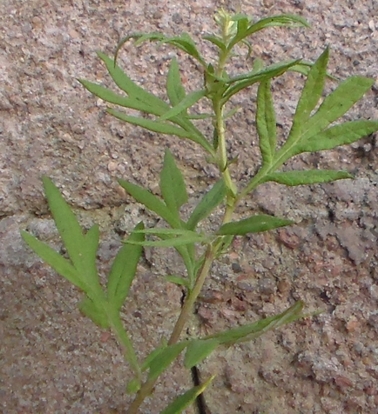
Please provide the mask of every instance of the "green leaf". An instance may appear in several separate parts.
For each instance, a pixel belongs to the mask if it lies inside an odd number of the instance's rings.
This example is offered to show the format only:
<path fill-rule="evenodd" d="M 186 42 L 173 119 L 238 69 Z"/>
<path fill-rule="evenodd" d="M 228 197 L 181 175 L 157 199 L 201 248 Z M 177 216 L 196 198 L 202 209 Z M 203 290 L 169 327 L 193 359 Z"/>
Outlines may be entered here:
<path fill-rule="evenodd" d="M 307 185 L 321 183 L 326 183 L 331 182 L 337 180 L 344 179 L 353 178 L 353 176 L 347 172 L 343 171 L 329 170 L 307 170 L 305 171 L 297 171 L 279 172 L 270 174 L 265 177 L 264 182 L 271 181 L 288 186 Z"/>
<path fill-rule="evenodd" d="M 230 43 L 228 47 L 229 51 L 236 44 L 242 40 L 256 32 L 269 27 L 278 27 L 282 26 L 291 27 L 310 27 L 309 23 L 304 19 L 302 17 L 288 14 L 283 14 L 262 19 L 255 23 L 251 25 L 247 28 L 239 31 L 239 30 Z"/>
<path fill-rule="evenodd" d="M 223 179 L 221 179 L 203 196 L 201 200 L 197 205 L 191 215 L 187 223 L 186 227 L 190 230 L 195 230 L 195 229 L 199 222 L 209 216 L 209 215 L 225 198 L 227 189 L 224 183 Z"/>
<path fill-rule="evenodd" d="M 138 392 L 141 386 L 141 384 L 139 380 L 135 378 L 131 380 L 130 380 L 127 385 L 126 388 L 126 393 L 130 395 L 130 394 L 134 394 Z"/>
<path fill-rule="evenodd" d="M 332 149 L 341 145 L 351 144 L 363 137 L 371 134 L 378 130 L 378 121 L 359 120 L 361 121 L 352 121 L 343 123 L 329 128 L 324 131 L 313 136 L 302 144 L 297 145 L 295 149 L 295 154 L 306 152 L 311 152 Z"/>
<path fill-rule="evenodd" d="M 157 197 L 149 191 L 142 187 L 125 180 L 119 179 L 118 181 L 121 186 L 138 202 L 144 205 L 148 209 L 156 213 L 160 217 L 164 219 L 172 228 L 181 227 L 181 224 L 178 220 L 170 211 L 164 203 Z"/>
<path fill-rule="evenodd" d="M 276 120 L 271 91 L 270 80 L 260 82 L 258 91 L 257 102 L 256 125 L 259 136 L 259 145 L 262 156 L 263 164 L 271 165 L 274 155 L 277 142 L 276 133 Z"/>
<path fill-rule="evenodd" d="M 118 312 L 121 308 L 128 295 L 131 284 L 135 276 L 139 260 L 142 253 L 142 247 L 137 245 L 126 244 L 122 246 L 113 262 L 108 279 L 107 288 L 108 302 L 111 307 Z M 128 240 L 142 242 L 144 239 L 144 234 L 137 231 L 145 228 L 142 222 L 136 225 Z"/>
<path fill-rule="evenodd" d="M 171 135 L 175 135 L 182 138 L 188 138 L 194 140 L 192 134 L 182 128 L 178 127 L 166 122 L 158 121 L 153 120 L 139 117 L 131 116 L 125 114 L 110 108 L 106 111 L 113 116 L 125 122 L 135 125 L 140 126 L 148 130 L 155 132 Z"/>
<path fill-rule="evenodd" d="M 143 102 L 137 99 L 126 97 L 121 96 L 110 90 L 100 85 L 81 79 L 77 80 L 90 92 L 94 95 L 107 102 L 121 106 L 153 114 L 157 111 L 152 111 L 151 107 Z M 161 107 L 160 109 L 158 115 L 161 113 Z"/>
<path fill-rule="evenodd" d="M 225 52 L 227 48 L 227 47 L 223 41 L 222 38 L 219 37 L 214 35 L 205 35 L 207 36 L 203 36 L 203 39 L 208 41 L 212 43 L 216 46 L 223 52 Z"/>
<path fill-rule="evenodd" d="M 232 222 L 223 224 L 216 234 L 221 235 L 244 235 L 248 233 L 252 233 L 261 232 L 274 229 L 292 224 L 293 222 L 289 220 L 277 218 L 272 216 L 266 215 L 257 215 L 236 222 Z"/>
<path fill-rule="evenodd" d="M 182 85 L 180 73 L 178 64 L 176 58 L 173 58 L 168 72 L 167 78 L 167 82 L 166 87 L 168 96 L 172 106 L 176 106 L 184 99 L 186 95 L 184 87 Z"/>
<path fill-rule="evenodd" d="M 200 363 L 209 355 L 219 346 L 219 341 L 216 339 L 198 339 L 190 342 L 187 348 L 184 359 L 184 366 L 189 369 L 196 365 Z"/>
<path fill-rule="evenodd" d="M 125 92 L 131 97 L 142 102 L 150 108 L 149 112 L 156 115 L 160 115 L 165 112 L 169 109 L 169 105 L 161 99 L 154 95 L 148 92 L 131 80 L 122 70 L 118 65 L 114 65 L 114 61 L 103 53 L 99 52 L 97 53 L 100 58 L 105 64 L 110 75 L 118 87 Z"/>
<path fill-rule="evenodd" d="M 154 380 L 158 378 L 168 367 L 177 357 L 188 344 L 188 342 L 180 342 L 166 347 L 153 358 L 149 362 L 148 366 L 149 370 L 148 377 L 149 380 Z"/>
<path fill-rule="evenodd" d="M 304 305 L 303 301 L 297 301 L 295 304 L 280 314 L 265 318 L 253 323 L 235 328 L 216 334 L 208 336 L 203 339 L 215 339 L 219 341 L 219 343 L 228 346 L 234 344 L 252 340 L 260 336 L 270 330 L 272 330 L 305 317 L 302 311 Z"/>
<path fill-rule="evenodd" d="M 146 241 L 140 242 L 128 240 L 125 242 L 127 243 L 152 247 L 176 247 L 198 243 L 205 243 L 209 242 L 209 238 L 205 236 L 192 232 L 193 233 L 183 236 L 174 237 L 170 238 L 167 238 L 163 240 L 151 241 Z"/>
<path fill-rule="evenodd" d="M 309 118 L 312 112 L 315 108 L 321 97 L 325 82 L 327 65 L 329 56 L 329 48 L 326 48 L 311 68 L 308 74 L 307 79 L 300 98 L 297 105 L 290 134 L 294 136 L 300 132 Z"/>
<path fill-rule="evenodd" d="M 100 304 L 96 303 L 86 296 L 79 304 L 79 309 L 84 315 L 88 317 L 99 327 L 107 330 L 110 326 L 107 315 L 104 309 Z"/>
<path fill-rule="evenodd" d="M 167 149 L 165 152 L 163 168 L 160 174 L 160 190 L 166 205 L 173 215 L 178 218 L 180 207 L 188 201 L 188 197 L 184 180 L 181 172 L 177 166 L 171 152 Z"/>
<path fill-rule="evenodd" d="M 196 398 L 206 390 L 206 389 L 211 383 L 215 377 L 214 375 L 207 380 L 201 384 L 192 388 L 184 393 L 185 394 L 180 395 L 163 410 L 160 414 L 177 414 L 182 413 L 184 409 L 188 407 L 195 402 Z"/>
<path fill-rule="evenodd" d="M 266 67 L 258 71 L 252 71 L 245 75 L 241 75 L 233 78 L 226 82 L 230 85 L 229 86 L 223 95 L 222 102 L 223 103 L 227 102 L 233 95 L 246 88 L 258 82 L 264 81 L 283 74 L 293 66 L 299 64 L 297 63 L 301 61 L 298 59 L 284 62 L 280 62 Z"/>
<path fill-rule="evenodd" d="M 190 285 L 188 280 L 183 278 L 179 276 L 171 275 L 167 276 L 165 276 L 165 278 L 168 282 L 173 283 L 179 286 L 183 286 L 187 288 L 190 288 Z"/>
<path fill-rule="evenodd" d="M 141 367 L 141 370 L 144 371 L 148 369 L 149 369 L 151 362 L 158 357 L 163 350 L 167 348 L 167 344 L 166 340 L 162 340 L 162 343 L 157 347 L 153 349 L 145 359 Z"/>
<path fill-rule="evenodd" d="M 167 120 L 171 119 L 182 112 L 187 110 L 188 108 L 192 106 L 202 98 L 206 95 L 206 90 L 199 90 L 190 93 L 183 98 L 180 102 L 165 113 L 158 119 L 161 121 Z"/>
<path fill-rule="evenodd" d="M 192 39 L 189 34 L 183 33 L 179 36 L 170 38 L 166 38 L 163 40 L 161 40 L 161 43 L 166 43 L 171 44 L 182 50 L 191 56 L 199 62 L 202 66 L 206 67 L 206 63 L 198 51 L 195 43 Z"/>
<path fill-rule="evenodd" d="M 85 239 L 81 228 L 76 218 L 68 204 L 65 201 L 58 189 L 48 177 L 44 176 L 42 179 L 46 195 L 51 212 L 60 235 L 67 250 L 69 256 L 75 268 L 80 272 L 83 278 L 86 270 L 83 264 L 83 257 L 85 253 Z"/>
<path fill-rule="evenodd" d="M 82 279 L 81 275 L 68 260 L 63 257 L 51 247 L 35 238 L 35 237 L 24 231 L 22 231 L 21 234 L 23 239 L 36 254 L 45 262 L 49 265 L 59 274 L 64 277 L 70 282 L 85 292 L 87 291 L 87 285 Z"/>

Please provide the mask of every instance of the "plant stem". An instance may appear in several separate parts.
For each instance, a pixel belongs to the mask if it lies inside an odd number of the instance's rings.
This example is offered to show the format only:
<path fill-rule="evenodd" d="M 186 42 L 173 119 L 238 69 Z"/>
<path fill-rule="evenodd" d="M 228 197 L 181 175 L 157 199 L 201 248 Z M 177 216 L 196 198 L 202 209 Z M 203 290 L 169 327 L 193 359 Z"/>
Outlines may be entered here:
<path fill-rule="evenodd" d="M 216 255 L 216 248 L 209 246 L 205 254 L 205 260 L 199 272 L 193 289 L 187 298 L 181 310 L 178 320 L 177 320 L 168 343 L 169 346 L 177 343 L 191 312 L 195 302 L 199 295 L 203 286 L 205 280 L 208 275 L 214 259 Z M 138 411 L 140 406 L 146 398 L 150 395 L 157 380 L 158 379 L 148 379 L 141 387 L 131 405 L 127 414 L 136 414 Z"/>

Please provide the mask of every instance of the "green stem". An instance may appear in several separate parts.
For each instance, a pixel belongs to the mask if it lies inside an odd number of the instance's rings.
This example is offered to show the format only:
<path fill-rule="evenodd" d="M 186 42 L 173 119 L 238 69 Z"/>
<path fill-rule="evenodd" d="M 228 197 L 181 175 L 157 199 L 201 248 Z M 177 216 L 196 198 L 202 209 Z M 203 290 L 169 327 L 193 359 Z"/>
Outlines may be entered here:
<path fill-rule="evenodd" d="M 215 252 L 213 247 L 209 246 L 205 254 L 205 260 L 198 274 L 195 285 L 186 300 L 181 310 L 178 320 L 177 320 L 168 343 L 169 346 L 177 343 L 186 323 L 189 319 L 190 314 L 192 313 L 194 304 L 200 293 L 205 280 L 208 275 L 215 256 Z M 134 414 L 138 413 L 139 408 L 143 402 L 152 392 L 157 379 L 148 379 L 141 387 L 137 394 L 128 411 L 128 414 Z"/>

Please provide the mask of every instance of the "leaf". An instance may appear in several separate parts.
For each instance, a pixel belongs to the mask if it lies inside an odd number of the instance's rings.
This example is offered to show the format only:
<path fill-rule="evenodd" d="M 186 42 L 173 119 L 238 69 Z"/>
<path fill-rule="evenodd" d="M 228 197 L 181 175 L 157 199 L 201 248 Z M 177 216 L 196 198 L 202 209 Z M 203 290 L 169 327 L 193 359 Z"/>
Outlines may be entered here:
<path fill-rule="evenodd" d="M 264 81 L 283 74 L 293 66 L 298 64 L 301 60 L 299 59 L 284 62 L 280 62 L 266 67 L 258 71 L 253 71 L 245 75 L 241 75 L 233 78 L 226 82 L 230 85 L 223 94 L 222 103 L 227 102 L 233 95 L 246 88 L 258 82 Z"/>
<path fill-rule="evenodd" d="M 189 281 L 179 276 L 171 275 L 167 276 L 165 276 L 166 281 L 173 283 L 179 286 L 183 286 L 187 288 L 190 288 Z"/>
<path fill-rule="evenodd" d="M 178 104 L 184 99 L 186 95 L 185 90 L 182 85 L 179 69 L 178 63 L 176 58 L 173 58 L 168 72 L 167 78 L 167 82 L 166 87 L 168 96 L 172 106 L 174 106 Z"/>
<path fill-rule="evenodd" d="M 106 111 L 113 116 L 121 120 L 134 125 L 140 126 L 148 130 L 165 134 L 171 135 L 175 135 L 182 138 L 187 138 L 192 139 L 192 135 L 183 129 L 173 125 L 166 122 L 157 121 L 140 117 L 130 116 L 110 108 Z"/>
<path fill-rule="evenodd" d="M 190 342 L 186 350 L 184 361 L 184 366 L 189 369 L 196 365 L 200 363 L 209 355 L 219 346 L 219 341 L 216 339 L 198 339 Z"/>
<path fill-rule="evenodd" d="M 149 380 L 154 380 L 158 378 L 162 372 L 164 372 L 167 368 L 177 357 L 188 344 L 188 342 L 181 342 L 166 347 L 153 358 L 149 362 L 148 366 L 149 370 L 148 377 Z"/>
<path fill-rule="evenodd" d="M 86 296 L 79 304 L 79 309 L 84 315 L 88 317 L 99 327 L 107 330 L 110 326 L 107 315 L 103 308 Z"/>
<path fill-rule="evenodd" d="M 223 41 L 222 38 L 219 37 L 214 35 L 205 35 L 207 36 L 203 36 L 203 39 L 208 41 L 212 43 L 216 46 L 223 52 L 225 52 L 227 48 L 227 47 Z"/>
<path fill-rule="evenodd" d="M 82 230 L 76 218 L 68 204 L 65 201 L 58 189 L 48 177 L 44 176 L 42 179 L 46 195 L 51 212 L 60 235 L 66 248 L 73 265 L 83 277 L 86 272 L 86 270 L 83 265 L 83 261 L 85 241 Z"/>
<path fill-rule="evenodd" d="M 178 414 L 183 412 L 183 410 L 193 404 L 199 395 L 202 394 L 211 383 L 215 377 L 214 375 L 207 380 L 201 384 L 192 388 L 184 393 L 185 394 L 180 395 L 165 408 L 160 414 Z"/>
<path fill-rule="evenodd" d="M 236 44 L 242 40 L 256 32 L 268 27 L 278 27 L 282 26 L 291 27 L 310 27 L 309 23 L 304 19 L 302 17 L 288 14 L 283 14 L 262 19 L 255 23 L 251 25 L 246 29 L 238 31 L 230 43 L 228 47 L 229 51 Z"/>
<path fill-rule="evenodd" d="M 194 232 L 192 234 L 188 235 L 169 238 L 163 240 L 151 241 L 146 241 L 140 242 L 128 240 L 124 243 L 127 243 L 152 247 L 176 247 L 193 244 L 194 243 L 204 243 L 209 242 L 209 238 L 198 234 Z"/>
<path fill-rule="evenodd" d="M 171 212 L 175 217 L 179 218 L 179 213 L 180 207 L 188 201 L 188 197 L 184 180 L 181 172 L 176 165 L 173 157 L 168 148 L 165 152 L 163 168 L 160 174 L 160 190 L 166 205 Z"/>
<path fill-rule="evenodd" d="M 187 223 L 186 227 L 190 230 L 195 230 L 195 229 L 199 222 L 209 216 L 209 215 L 224 199 L 226 195 L 226 187 L 224 183 L 223 179 L 221 179 L 203 196 L 201 200 L 197 205 L 191 215 Z"/>
<path fill-rule="evenodd" d="M 258 91 L 257 102 L 256 125 L 259 136 L 259 145 L 262 156 L 263 164 L 271 165 L 274 155 L 277 142 L 276 133 L 276 120 L 271 91 L 270 88 L 270 80 L 260 82 Z"/>
<path fill-rule="evenodd" d="M 121 248 L 117 254 L 112 265 L 111 270 L 109 274 L 107 286 L 107 292 L 109 305 L 118 312 L 121 308 L 128 295 L 131 284 L 135 276 L 139 260 L 142 253 L 142 247 L 137 245 L 125 244 Z M 142 242 L 144 239 L 144 234 L 137 231 L 145 228 L 142 222 L 136 225 L 128 240 Z"/>
<path fill-rule="evenodd" d="M 206 94 L 206 90 L 199 90 L 190 93 L 183 98 L 177 105 L 173 107 L 165 113 L 159 118 L 160 121 L 167 120 L 171 119 L 182 112 L 187 110 L 188 108 L 192 106 L 202 98 L 207 95 Z"/>
<path fill-rule="evenodd" d="M 333 126 L 318 134 L 310 138 L 307 142 L 298 145 L 295 149 L 295 153 L 310 152 L 332 149 L 341 145 L 351 144 L 363 137 L 371 134 L 378 130 L 378 121 L 358 120 L 360 121 L 352 121 Z"/>
<path fill-rule="evenodd" d="M 87 287 L 85 283 L 82 279 L 80 274 L 69 261 L 63 257 L 51 247 L 35 238 L 35 237 L 22 230 L 21 235 L 23 239 L 34 252 L 45 262 L 49 265 L 59 274 L 64 277 L 70 282 L 85 292 L 87 291 Z"/>
<path fill-rule="evenodd" d="M 181 225 L 177 218 L 170 211 L 164 203 L 157 197 L 147 190 L 142 187 L 125 180 L 119 179 L 118 181 L 121 186 L 138 202 L 144 205 L 148 209 L 156 213 L 160 217 L 166 221 L 172 228 L 181 227 Z"/>
<path fill-rule="evenodd" d="M 218 340 L 220 344 L 227 345 L 249 341 L 254 339 L 269 331 L 302 318 L 306 316 L 302 312 L 304 304 L 303 301 L 297 301 L 295 304 L 280 314 L 265 318 L 253 323 L 235 328 L 216 334 L 208 336 L 203 339 L 214 339 Z"/>
<path fill-rule="evenodd" d="M 161 344 L 157 347 L 152 350 L 145 359 L 141 367 L 142 372 L 148 369 L 149 369 L 151 362 L 156 358 L 157 358 L 162 351 L 167 348 L 167 343 L 165 339 L 163 339 Z"/>
<path fill-rule="evenodd" d="M 321 183 L 326 183 L 331 182 L 337 180 L 344 179 L 353 178 L 353 176 L 347 172 L 343 171 L 329 170 L 308 170 L 304 171 L 298 171 L 278 172 L 270 174 L 265 177 L 264 182 L 271 181 L 275 182 L 289 186 L 306 185 Z"/>
<path fill-rule="evenodd" d="M 163 40 L 161 40 L 161 43 L 166 43 L 171 44 L 182 50 L 191 56 L 199 62 L 202 66 L 206 67 L 206 63 L 198 51 L 195 43 L 192 39 L 189 34 L 183 33 L 179 36 L 170 38 L 166 38 Z"/>
<path fill-rule="evenodd" d="M 97 54 L 100 58 L 105 64 L 108 71 L 110 75 L 118 87 L 125 92 L 131 97 L 142 102 L 150 108 L 149 112 L 156 115 L 160 115 L 165 112 L 169 109 L 169 105 L 161 99 L 154 95 L 148 92 L 144 89 L 131 80 L 122 70 L 118 65 L 114 65 L 114 61 L 103 53 L 97 51 Z"/>
<path fill-rule="evenodd" d="M 92 289 L 96 286 L 101 290 L 99 283 L 98 273 L 96 263 L 98 246 L 99 244 L 99 226 L 96 224 L 90 228 L 84 236 L 84 243 L 83 249 L 84 253 L 82 257 L 82 264 L 86 270 L 84 274 L 85 275 L 85 279 L 88 284 Z"/>
<path fill-rule="evenodd" d="M 311 68 L 308 74 L 300 99 L 299 99 L 294 117 L 292 127 L 290 134 L 294 136 L 299 133 L 309 118 L 321 97 L 325 82 L 327 65 L 329 56 L 329 48 L 326 48 Z"/>
<path fill-rule="evenodd" d="M 133 109 L 148 113 L 155 114 L 151 107 L 140 100 L 121 96 L 110 90 L 100 85 L 81 79 L 77 80 L 91 93 L 106 102 Z M 157 114 L 159 115 L 161 111 Z"/>
<path fill-rule="evenodd" d="M 221 235 L 244 235 L 248 233 L 252 233 L 261 232 L 274 229 L 292 224 L 293 222 L 289 220 L 277 218 L 272 216 L 266 215 L 257 215 L 236 222 L 232 222 L 223 224 L 216 234 Z"/>

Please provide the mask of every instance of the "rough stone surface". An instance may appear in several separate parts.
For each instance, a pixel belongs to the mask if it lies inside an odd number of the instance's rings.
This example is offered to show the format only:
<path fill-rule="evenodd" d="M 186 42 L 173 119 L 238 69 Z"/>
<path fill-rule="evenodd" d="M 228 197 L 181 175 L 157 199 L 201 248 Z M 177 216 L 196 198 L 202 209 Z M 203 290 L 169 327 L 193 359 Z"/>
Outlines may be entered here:
<path fill-rule="evenodd" d="M 171 1 L 107 1 L 11 0 L 2 3 L 0 26 L 0 413 L 126 413 L 129 399 L 124 388 L 131 374 L 114 339 L 81 316 L 76 306 L 81 294 L 41 262 L 24 246 L 18 230 L 27 229 L 59 250 L 61 245 L 44 200 L 40 178 L 44 173 L 51 177 L 72 205 L 86 228 L 96 221 L 101 227 L 101 247 L 98 254 L 100 274 L 104 277 L 121 242 L 121 236 L 142 218 L 153 224 L 155 219 L 120 191 L 115 178 L 128 177 L 158 193 L 158 175 L 165 147 L 170 147 L 185 173 L 192 208 L 198 194 L 214 182 L 216 170 L 204 166 L 204 154 L 190 143 L 142 131 L 106 115 L 105 105 L 82 88 L 76 77 L 112 85 L 95 52 L 99 50 L 112 54 L 119 38 L 131 32 L 162 31 L 171 35 L 186 31 L 197 37 L 213 28 L 213 10 L 220 6 L 238 9 L 256 18 L 281 13 L 299 14 L 310 21 L 313 30 L 271 29 L 255 35 L 253 53 L 269 62 L 292 58 L 315 59 L 328 43 L 332 48 L 329 71 L 341 79 L 354 74 L 378 78 L 378 4 L 376 0 L 242 1 L 238 2 L 205 0 L 178 3 Z M 337 414 L 378 414 L 378 275 L 377 222 L 378 180 L 377 135 L 370 136 L 351 146 L 296 158 L 286 168 L 339 168 L 355 173 L 356 179 L 319 186 L 287 188 L 271 184 L 258 188 L 237 211 L 242 218 L 251 210 L 285 216 L 298 224 L 273 232 L 237 239 L 228 255 L 214 267 L 193 322 L 198 333 L 210 333 L 282 311 L 299 298 L 306 302 L 308 312 L 324 312 L 250 342 L 216 352 L 199 367 L 203 379 L 214 372 L 218 374 L 205 397 L 211 413 L 282 414 L 318 413 Z M 171 329 L 180 307 L 181 289 L 165 283 L 162 276 L 181 269 L 176 257 L 150 248 L 142 262 L 124 315 L 141 358 L 147 354 Z M 183 82 L 188 91 L 201 84 L 201 75 L 189 60 L 169 47 L 143 46 L 140 50 L 127 43 L 121 53 L 119 62 L 134 80 L 160 96 L 164 96 L 164 78 L 171 58 L 176 55 L 183 64 Z M 241 109 L 229 122 L 231 154 L 239 156 L 234 178 L 244 183 L 258 168 L 259 155 L 253 117 L 255 108 L 254 94 L 244 93 L 233 100 Z M 159 413 L 173 396 L 191 386 L 191 376 L 177 362 L 156 386 L 156 394 L 144 405 L 142 413 Z M 302 81 L 298 75 L 290 74 L 273 83 L 281 139 L 288 130 Z M 378 83 L 347 115 L 345 119 L 378 119 Z M 233 59 L 238 72 L 248 68 L 243 57 Z M 211 52 L 209 44 L 201 43 L 204 53 Z M 210 132 L 209 125 L 202 124 L 203 131 Z"/>

